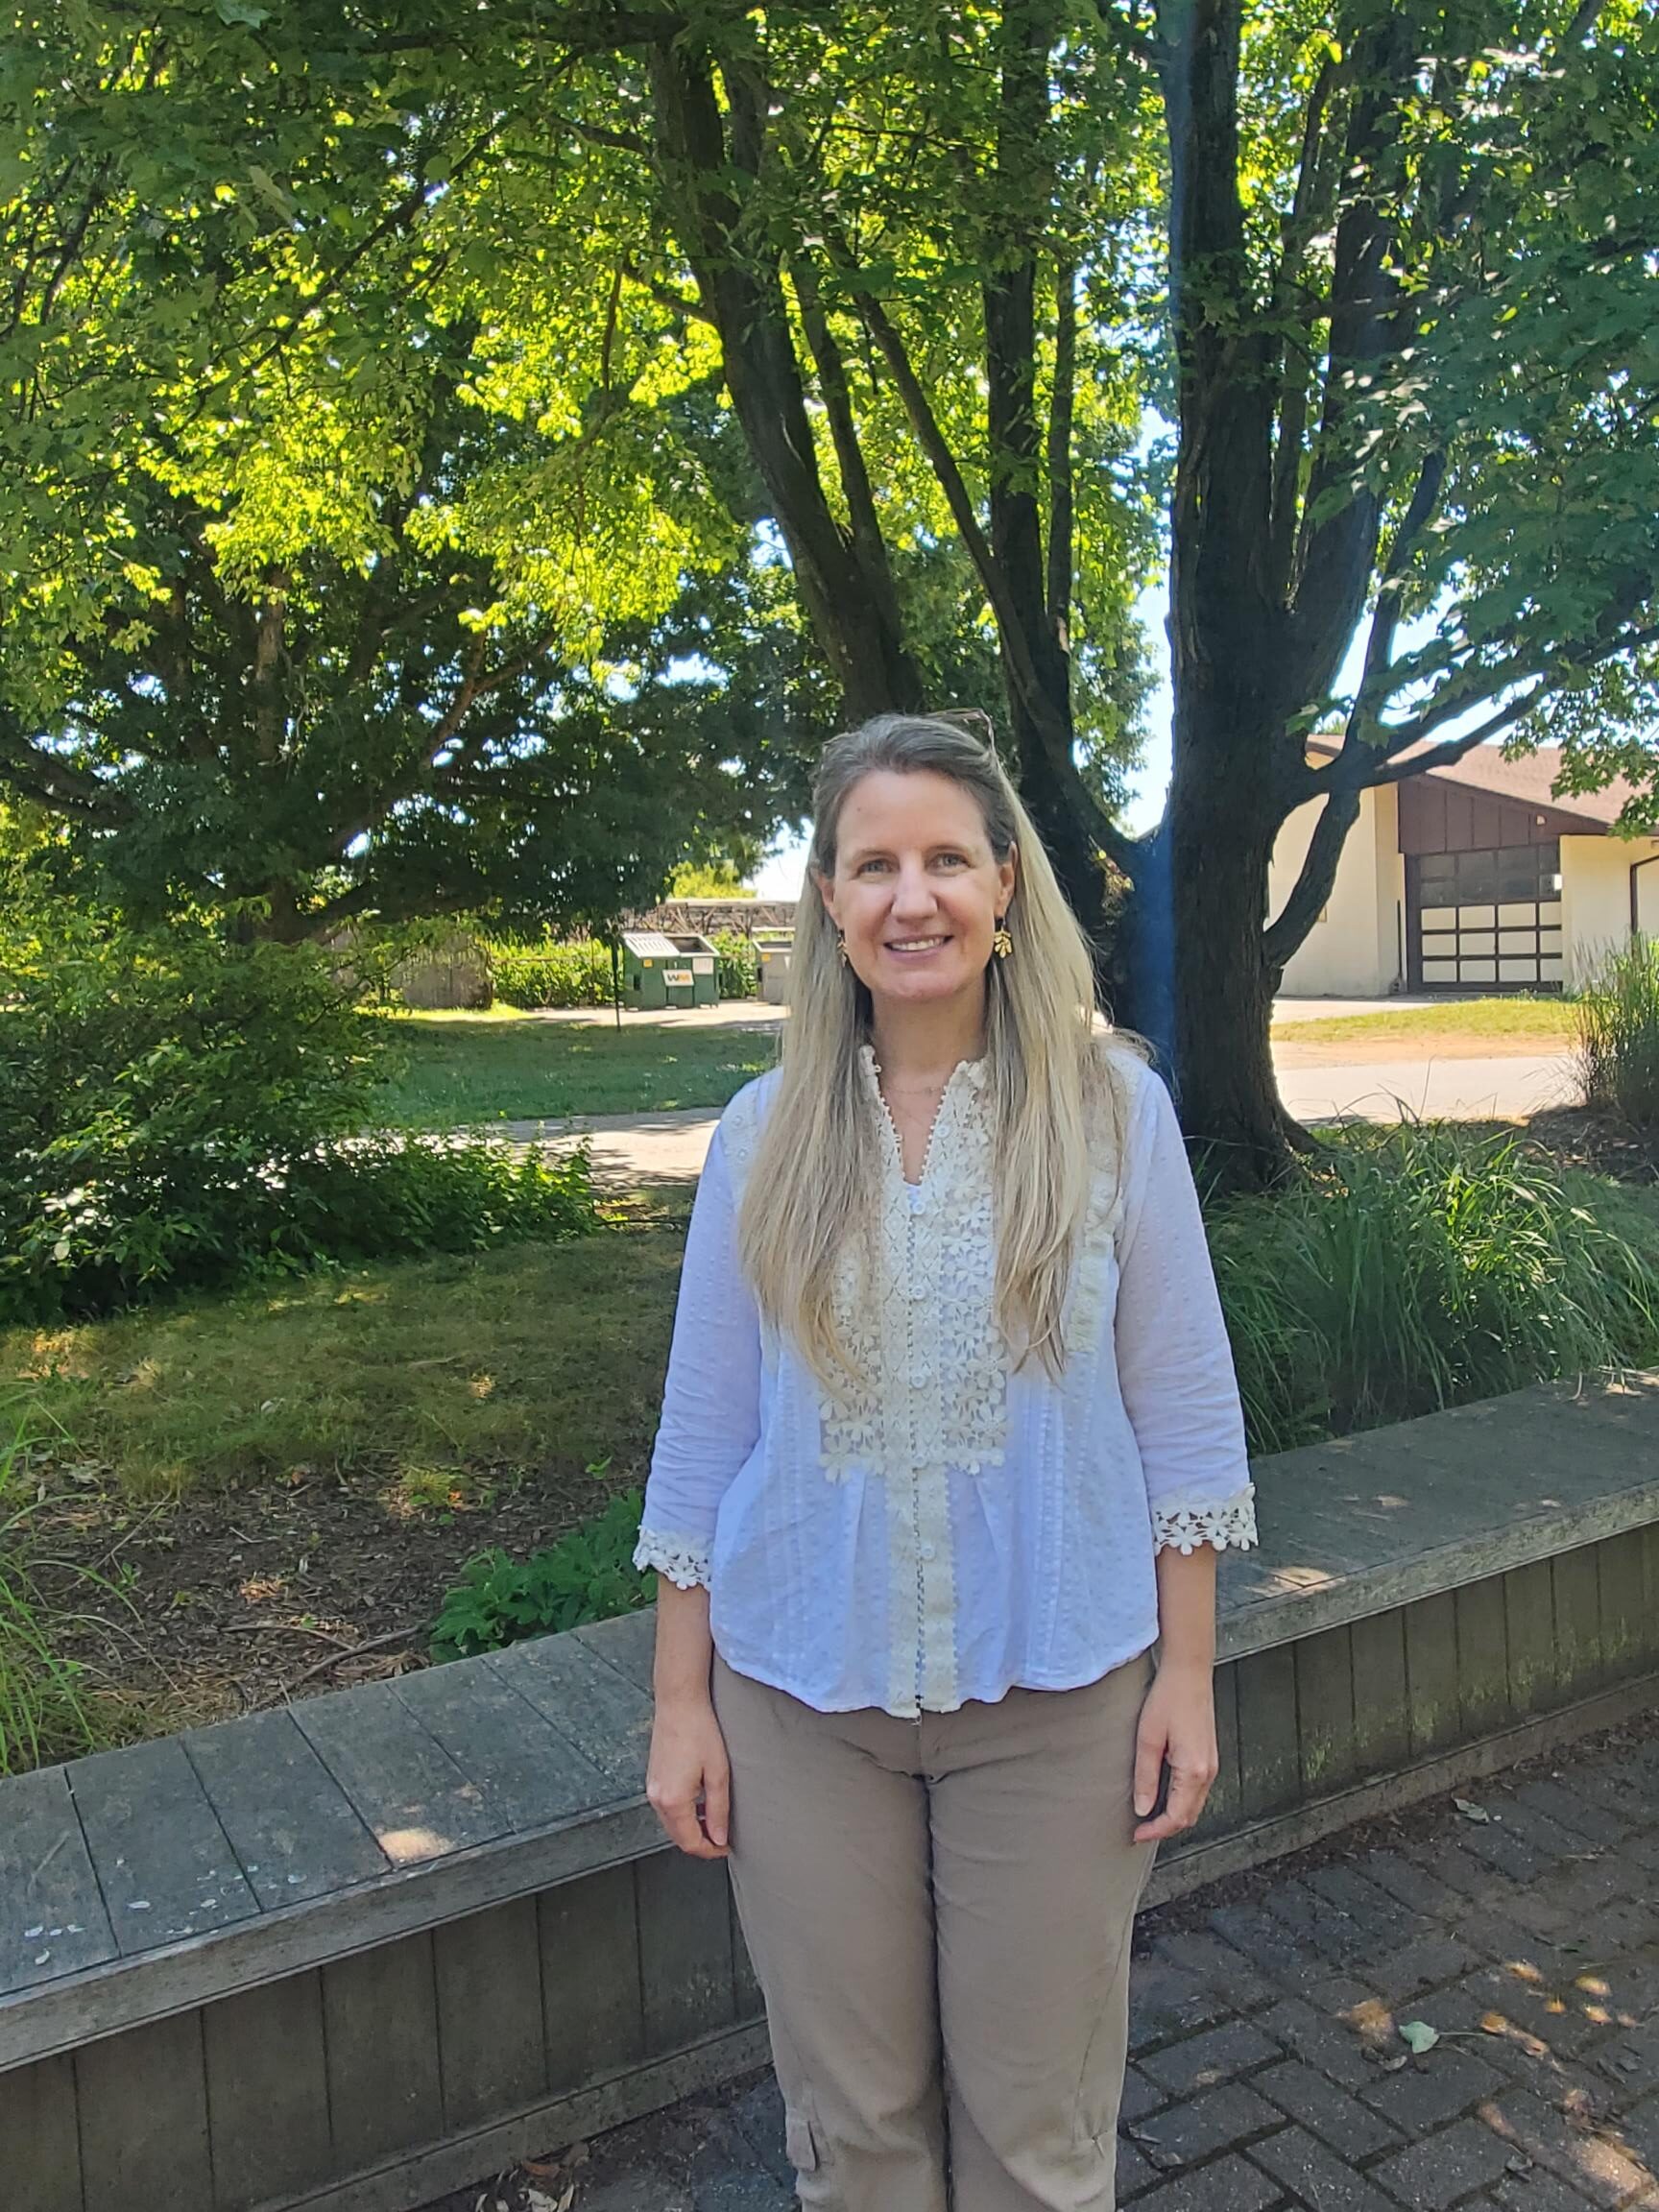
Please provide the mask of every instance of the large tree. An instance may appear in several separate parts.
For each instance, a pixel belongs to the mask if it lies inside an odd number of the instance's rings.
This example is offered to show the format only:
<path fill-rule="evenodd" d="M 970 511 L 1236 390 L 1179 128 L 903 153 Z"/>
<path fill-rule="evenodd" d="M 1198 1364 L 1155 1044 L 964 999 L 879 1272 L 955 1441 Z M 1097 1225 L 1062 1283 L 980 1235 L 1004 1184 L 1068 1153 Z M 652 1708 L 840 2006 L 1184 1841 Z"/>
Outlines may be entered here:
<path fill-rule="evenodd" d="M 489 484 L 533 467 L 532 433 L 460 400 L 455 384 L 470 347 L 462 333 L 449 370 L 427 358 L 423 422 L 404 464 L 367 485 L 361 534 L 300 502 L 308 472 L 271 451 L 214 463 L 220 483 L 248 485 L 270 465 L 296 511 L 281 526 L 198 480 L 178 491 L 141 471 L 123 478 L 127 585 L 105 590 L 97 622 L 61 639 L 60 695 L 53 710 L 0 718 L 0 776 L 66 824 L 50 855 L 60 878 L 80 878 L 133 914 L 204 902 L 248 911 L 260 931 L 282 939 L 323 936 L 361 915 L 392 921 L 458 911 L 564 927 L 652 902 L 675 863 L 690 853 L 753 860 L 781 812 L 801 805 L 805 766 L 830 723 L 831 689 L 797 621 L 782 570 L 739 560 L 681 582 L 663 613 L 613 618 L 581 658 L 555 608 L 508 604 L 515 564 L 479 543 L 468 511 Z M 344 487 L 311 484 L 326 505 Z"/>
<path fill-rule="evenodd" d="M 1238 0 L 1172 0 L 1159 11 L 1013 0 L 997 9 L 747 10 L 591 12 L 571 35 L 613 56 L 585 88 L 602 160 L 654 164 L 662 224 L 699 314 L 719 333 L 726 382 L 791 551 L 804 601 L 855 712 L 922 696 L 885 560 L 895 414 L 930 471 L 996 623 L 1022 781 L 1084 921 L 1099 928 L 1104 860 L 1133 879 L 1126 1011 L 1169 1046 L 1188 1127 L 1236 1181 L 1271 1179 L 1300 1134 L 1279 1107 L 1267 1044 L 1272 992 L 1326 898 L 1363 788 L 1438 765 L 1495 736 L 1563 735 L 1580 780 L 1645 757 L 1638 731 L 1652 708 L 1659 498 L 1652 315 L 1659 23 L 1633 0 L 1481 0 L 1443 7 L 1356 0 L 1246 12 Z M 1173 782 L 1166 819 L 1148 839 L 1126 840 L 1078 785 L 1067 649 L 1080 542 L 1121 580 L 1134 566 L 1099 542 L 1127 500 L 1081 509 L 1084 484 L 1068 433 L 1102 390 L 1171 419 L 1177 444 L 1166 517 L 1175 709 Z M 1306 865 L 1281 914 L 1267 914 L 1268 858 L 1287 814 L 1309 801 L 1322 808 Z M 1339 717 L 1344 740 L 1334 761 L 1310 762 L 1307 736 Z M 1339 677 L 1358 636 L 1364 673 L 1350 692 Z"/>
<path fill-rule="evenodd" d="M 243 909 L 276 937 L 321 934 L 368 912 L 387 919 L 462 909 L 565 925 L 649 902 L 686 854 L 752 858 L 781 813 L 801 805 L 804 763 L 829 725 L 830 692 L 781 566 L 756 536 L 764 505 L 704 352 L 616 315 L 588 384 L 540 375 L 562 335 L 543 290 L 534 321 L 515 311 L 511 269 L 468 230 L 467 174 L 504 125 L 488 73 L 424 77 L 356 40 L 320 80 L 303 36 L 266 54 L 252 41 L 262 11 L 185 8 L 143 28 L 45 19 L 15 48 L 6 90 L 14 158 L 0 217 L 12 278 L 0 338 L 5 595 L 0 607 L 0 782 L 65 821 L 49 857 L 135 911 L 205 901 Z M 584 266 L 573 222 L 545 280 Z"/>
<path fill-rule="evenodd" d="M 1137 875 L 1157 906 L 1149 945 L 1166 944 L 1188 1119 L 1247 1179 L 1275 1171 L 1284 1134 L 1267 1046 L 1271 995 L 1329 894 L 1362 789 L 1447 763 L 1493 737 L 1564 736 L 1579 778 L 1606 772 L 1589 752 L 1652 714 L 1659 604 L 1659 360 L 1652 346 L 1659 29 L 1651 11 L 1626 4 L 1397 6 L 1369 1 L 1247 19 L 1236 0 L 1183 0 L 1128 38 L 1158 76 L 1170 156 L 1169 265 L 1179 445 L 1170 521 L 1175 770 L 1167 815 Z M 1266 913 L 1268 857 L 1288 811 L 1311 800 L 1321 808 L 1303 870 L 1280 914 Z M 1306 736 L 1334 711 L 1344 732 L 1334 758 L 1311 762 Z M 1358 685 L 1337 688 L 1355 637 L 1364 641 Z"/>

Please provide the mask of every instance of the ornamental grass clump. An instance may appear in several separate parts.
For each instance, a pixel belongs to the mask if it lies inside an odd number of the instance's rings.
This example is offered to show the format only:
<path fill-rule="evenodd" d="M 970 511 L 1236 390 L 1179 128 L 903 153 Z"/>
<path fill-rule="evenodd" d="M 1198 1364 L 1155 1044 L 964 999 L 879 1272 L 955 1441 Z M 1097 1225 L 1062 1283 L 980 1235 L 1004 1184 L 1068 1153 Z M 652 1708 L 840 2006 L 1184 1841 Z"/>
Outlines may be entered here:
<path fill-rule="evenodd" d="M 1659 938 L 1641 936 L 1607 951 L 1575 1000 L 1575 1061 L 1585 1104 L 1612 1111 L 1638 1130 L 1659 1133 Z"/>
<path fill-rule="evenodd" d="M 96 1703 L 88 1694 L 83 1671 L 59 1649 L 65 1620 L 54 1614 L 42 1598 L 36 1574 L 37 1496 L 31 1480 L 26 1422 L 15 1405 L 0 1400 L 0 1779 L 98 1748 L 104 1737 Z"/>
<path fill-rule="evenodd" d="M 1224 1200 L 1211 1211 L 1210 1237 L 1254 1452 L 1270 1453 L 1555 1378 L 1659 1360 L 1659 1279 L 1654 1257 L 1596 1220 L 1553 1161 L 1514 1137 L 1483 1138 L 1442 1125 L 1412 1123 L 1344 1135 L 1293 1185 L 1274 1194 Z"/>

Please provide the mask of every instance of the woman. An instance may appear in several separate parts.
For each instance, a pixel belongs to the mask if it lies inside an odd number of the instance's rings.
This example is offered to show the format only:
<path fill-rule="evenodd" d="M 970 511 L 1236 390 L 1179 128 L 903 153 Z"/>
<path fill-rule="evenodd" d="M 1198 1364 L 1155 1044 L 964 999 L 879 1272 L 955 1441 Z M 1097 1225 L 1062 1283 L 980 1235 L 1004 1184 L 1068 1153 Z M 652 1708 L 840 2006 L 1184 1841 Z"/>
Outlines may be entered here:
<path fill-rule="evenodd" d="M 781 1067 L 737 1094 L 715 1132 L 694 1208 L 637 1563 L 661 1575 L 648 1795 L 676 1845 L 729 1862 L 740 1918 L 764 1994 L 801 2202 L 846 2212 L 945 2212 L 1112 2211 L 1132 1917 L 1158 1841 L 1195 1821 L 1217 1766 L 1212 1694 L 1216 1549 L 1255 1540 L 1239 1405 L 1190 1173 L 1167 1094 L 1137 1054 L 1094 1027 L 1089 952 L 1027 816 L 990 750 L 945 719 L 886 716 L 833 741 L 823 757 Z"/>

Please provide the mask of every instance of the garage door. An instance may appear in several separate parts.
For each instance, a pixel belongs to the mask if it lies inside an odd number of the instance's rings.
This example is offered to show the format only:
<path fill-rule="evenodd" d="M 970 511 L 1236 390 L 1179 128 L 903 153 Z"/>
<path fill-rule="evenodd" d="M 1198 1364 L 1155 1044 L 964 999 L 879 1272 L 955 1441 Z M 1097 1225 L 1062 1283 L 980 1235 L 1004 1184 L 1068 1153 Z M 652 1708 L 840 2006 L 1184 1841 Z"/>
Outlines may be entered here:
<path fill-rule="evenodd" d="M 1413 986 L 1425 989 L 1560 990 L 1564 975 L 1558 843 L 1552 841 L 1529 846 L 1413 856 L 1407 860 Z"/>

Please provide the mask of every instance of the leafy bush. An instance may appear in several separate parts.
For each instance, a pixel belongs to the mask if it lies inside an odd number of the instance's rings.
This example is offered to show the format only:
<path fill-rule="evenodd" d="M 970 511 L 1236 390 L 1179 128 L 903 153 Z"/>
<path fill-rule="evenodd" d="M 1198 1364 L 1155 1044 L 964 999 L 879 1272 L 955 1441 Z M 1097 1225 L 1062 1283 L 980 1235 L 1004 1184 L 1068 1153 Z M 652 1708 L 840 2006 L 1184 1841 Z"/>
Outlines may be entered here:
<path fill-rule="evenodd" d="M 490 950 L 495 998 L 519 1009 L 609 1006 L 613 999 L 611 950 L 602 941 L 589 940 L 577 943 L 553 943 L 531 949 L 494 944 Z"/>
<path fill-rule="evenodd" d="M 722 998 L 755 998 L 758 993 L 759 963 L 757 951 L 752 939 L 739 932 L 722 932 L 709 939 L 716 950 L 718 990 Z"/>
<path fill-rule="evenodd" d="M 503 1237 L 573 1235 L 596 1226 L 586 1157 L 551 1161 L 469 1142 L 362 1133 L 371 1119 L 383 1047 L 313 952 L 267 945 L 226 947 L 204 929 L 143 935 L 67 913 L 0 952 L 0 1320 L 107 1312 L 148 1291 L 222 1284 L 267 1268 L 290 1269 L 322 1260 L 474 1249 Z"/>
<path fill-rule="evenodd" d="M 631 1565 L 642 1506 L 641 1493 L 635 1489 L 613 1499 L 601 1513 L 520 1562 L 497 1548 L 467 1563 L 461 1583 L 447 1593 L 432 1632 L 431 1654 L 439 1662 L 472 1656 L 528 1638 L 560 1631 L 639 1608 L 651 1602 L 655 1584 Z"/>
<path fill-rule="evenodd" d="M 1580 1371 L 1659 1359 L 1659 1287 L 1651 1259 L 1593 1219 L 1553 1163 L 1514 1138 L 1479 1138 L 1443 1125 L 1410 1124 L 1344 1136 L 1316 1169 L 1279 1193 L 1223 1201 L 1210 1213 L 1210 1241 L 1236 1358 L 1252 1448 L 1265 1454 Z"/>
<path fill-rule="evenodd" d="M 1610 950 L 1581 990 L 1575 1006 L 1577 1064 L 1585 1103 L 1611 1109 L 1638 1129 L 1659 1130 L 1659 939 L 1639 936 L 1626 945 Z"/>
<path fill-rule="evenodd" d="M 81 1668 L 60 1655 L 50 1614 L 41 1599 L 35 1576 L 34 1500 L 28 1480 L 26 1424 L 15 1405 L 0 1404 L 0 1778 L 98 1748 L 103 1737 L 96 1709 L 87 1693 Z"/>

